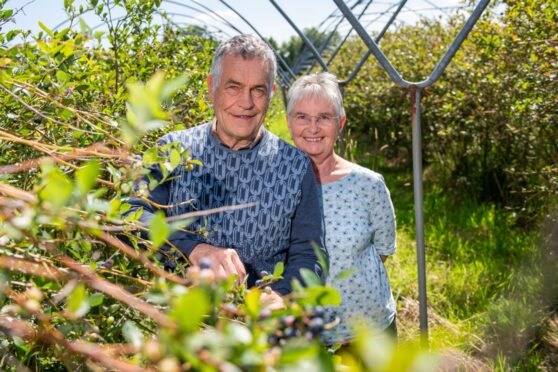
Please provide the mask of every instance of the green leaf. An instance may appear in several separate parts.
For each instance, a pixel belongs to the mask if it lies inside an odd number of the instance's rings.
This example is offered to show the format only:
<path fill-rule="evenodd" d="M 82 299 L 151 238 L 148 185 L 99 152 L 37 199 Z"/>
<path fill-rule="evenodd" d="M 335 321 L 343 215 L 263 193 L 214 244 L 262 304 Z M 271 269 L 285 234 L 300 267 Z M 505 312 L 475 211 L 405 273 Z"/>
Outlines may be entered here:
<path fill-rule="evenodd" d="M 80 18 L 79 21 L 82 34 L 83 33 L 87 33 L 91 31 L 91 29 L 83 19 L 84 18 Z"/>
<path fill-rule="evenodd" d="M 187 332 L 191 332 L 197 330 L 204 317 L 211 311 L 210 300 L 207 293 L 202 288 L 192 288 L 187 292 L 174 301 L 172 308 L 169 313 L 170 317 L 178 323 L 181 330 Z"/>
<path fill-rule="evenodd" d="M 78 284 L 68 298 L 66 310 L 73 314 L 76 317 L 82 317 L 88 313 L 90 306 L 86 292 L 86 290 L 83 284 Z"/>
<path fill-rule="evenodd" d="M 84 166 L 78 169 L 75 174 L 76 183 L 79 190 L 82 195 L 88 194 L 86 193 L 91 190 L 95 184 L 100 171 L 100 164 L 96 161 L 91 161 Z"/>
<path fill-rule="evenodd" d="M 346 270 L 337 275 L 333 280 L 333 281 L 337 281 L 345 279 L 351 276 L 357 272 L 358 271 L 354 268 L 352 268 L 347 270 Z"/>
<path fill-rule="evenodd" d="M 182 162 L 182 158 L 179 151 L 175 149 L 172 149 L 169 157 L 172 170 L 176 169 Z"/>
<path fill-rule="evenodd" d="M 329 267 L 325 252 L 322 248 L 320 248 L 318 244 L 314 242 L 311 243 L 311 244 L 315 254 L 318 259 L 318 261 L 323 270 L 323 274 L 322 274 L 324 278 L 327 277 L 329 271 Z"/>
<path fill-rule="evenodd" d="M 301 276 L 305 282 L 306 286 L 321 286 L 321 281 L 319 277 L 312 271 L 306 268 L 302 268 L 300 271 Z"/>
<path fill-rule="evenodd" d="M 314 358 L 319 355 L 320 351 L 319 349 L 319 345 L 315 343 L 310 343 L 303 339 L 299 338 L 295 338 L 288 341 L 283 350 L 281 354 L 280 360 L 280 364 L 294 364 L 303 361 L 307 361 Z"/>
<path fill-rule="evenodd" d="M 260 311 L 260 301 L 261 291 L 257 288 L 252 288 L 245 297 L 245 302 L 247 314 L 253 319 L 256 320 L 258 319 Z"/>
<path fill-rule="evenodd" d="M 336 289 L 331 287 L 319 286 L 313 286 L 311 287 L 307 287 L 304 289 L 304 293 L 307 297 L 307 302 L 313 305 L 332 306 L 339 306 L 341 303 L 341 297 L 340 292 Z"/>
<path fill-rule="evenodd" d="M 104 295 L 100 293 L 94 293 L 88 299 L 90 307 L 94 307 L 98 306 L 102 304 L 104 300 Z"/>
<path fill-rule="evenodd" d="M 142 346 L 143 342 L 143 335 L 140 330 L 137 326 L 133 321 L 127 320 L 124 324 L 122 328 L 122 332 L 124 337 L 128 343 L 132 344 L 137 350 Z"/>
<path fill-rule="evenodd" d="M 188 75 L 181 75 L 177 77 L 164 83 L 161 89 L 160 96 L 159 96 L 161 101 L 165 101 L 169 99 L 177 90 L 183 87 L 188 79 Z"/>
<path fill-rule="evenodd" d="M 69 75 L 64 72 L 65 71 L 59 70 L 56 73 L 56 77 L 59 82 L 63 84 L 67 82 L 69 79 Z"/>
<path fill-rule="evenodd" d="M 273 275 L 274 278 L 281 278 L 284 271 L 284 263 L 280 261 L 275 265 Z"/>
<path fill-rule="evenodd" d="M 39 20 L 38 24 L 42 30 L 44 30 L 50 37 L 54 37 L 54 35 L 52 31 L 45 25 L 40 21 Z"/>
<path fill-rule="evenodd" d="M 161 211 L 157 211 L 152 219 L 150 223 L 149 236 L 154 248 L 159 248 L 163 244 L 170 234 L 170 229 L 165 219 L 165 214 Z"/>
<path fill-rule="evenodd" d="M 64 206 L 71 196 L 73 189 L 73 184 L 65 174 L 60 169 L 54 168 L 47 169 L 50 167 L 46 166 L 44 168 L 47 173 L 43 178 L 43 184 L 44 186 L 39 193 L 39 197 L 44 201 L 48 202 L 53 209 L 59 209 Z"/>

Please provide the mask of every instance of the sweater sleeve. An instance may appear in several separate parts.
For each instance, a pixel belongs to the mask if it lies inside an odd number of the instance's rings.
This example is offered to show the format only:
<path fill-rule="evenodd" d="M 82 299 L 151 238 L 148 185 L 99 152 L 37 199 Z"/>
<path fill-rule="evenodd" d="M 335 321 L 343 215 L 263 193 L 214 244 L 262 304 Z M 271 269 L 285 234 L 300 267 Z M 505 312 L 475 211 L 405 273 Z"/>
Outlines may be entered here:
<path fill-rule="evenodd" d="M 271 286 L 273 290 L 283 295 L 290 293 L 292 291 L 291 282 L 295 278 L 304 283 L 300 274 L 300 269 L 306 268 L 314 272 L 323 280 L 323 270 L 315 253 L 312 244 L 315 243 L 322 249 L 327 260 L 327 253 L 324 248 L 323 235 L 323 219 L 321 210 L 319 205 L 317 188 L 315 176 L 312 167 L 309 165 L 301 186 L 302 190 L 301 199 L 291 222 L 291 230 L 290 245 L 287 254 L 283 279 Z"/>

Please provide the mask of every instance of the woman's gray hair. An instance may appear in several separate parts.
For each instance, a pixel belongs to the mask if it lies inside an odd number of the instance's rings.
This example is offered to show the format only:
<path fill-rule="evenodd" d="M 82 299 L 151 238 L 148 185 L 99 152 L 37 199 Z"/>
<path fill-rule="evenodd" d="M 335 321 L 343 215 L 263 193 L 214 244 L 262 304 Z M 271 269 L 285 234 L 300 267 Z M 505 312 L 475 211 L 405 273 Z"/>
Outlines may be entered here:
<path fill-rule="evenodd" d="M 260 58 L 267 62 L 269 66 L 269 76 L 268 85 L 270 97 L 272 93 L 272 87 L 276 77 L 277 65 L 276 58 L 274 52 L 266 42 L 255 36 L 247 34 L 243 35 L 238 35 L 219 45 L 215 53 L 212 64 L 211 71 L 213 79 L 213 90 L 217 89 L 221 75 L 224 57 L 228 55 L 240 56 L 246 59 Z"/>
<path fill-rule="evenodd" d="M 313 97 L 319 97 L 331 102 L 336 115 L 340 118 L 346 114 L 343 105 L 343 99 L 336 76 L 330 73 L 324 72 L 320 73 L 303 76 L 297 79 L 290 88 L 288 93 L 287 114 L 292 115 L 295 108 L 301 101 Z"/>

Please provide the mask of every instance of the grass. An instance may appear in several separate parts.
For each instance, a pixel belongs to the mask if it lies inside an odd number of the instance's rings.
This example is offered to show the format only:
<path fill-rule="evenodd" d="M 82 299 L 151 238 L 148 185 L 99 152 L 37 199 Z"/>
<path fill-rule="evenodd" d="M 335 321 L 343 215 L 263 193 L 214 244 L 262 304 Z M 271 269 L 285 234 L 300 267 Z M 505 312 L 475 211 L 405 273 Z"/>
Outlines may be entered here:
<path fill-rule="evenodd" d="M 425 182 L 424 204 L 427 283 L 431 346 L 435 349 L 458 349 L 489 363 L 490 368 L 506 370 L 519 362 L 523 366 L 540 364 L 541 354 L 537 349 L 530 350 L 530 345 L 541 325 L 541 321 L 549 311 L 549 305 L 557 303 L 557 292 L 544 283 L 556 281 L 556 261 L 547 261 L 548 256 L 541 246 L 541 231 L 527 232 L 513 228 L 510 216 L 492 204 L 480 204 L 464 198 L 459 202 L 454 201 L 441 187 L 429 183 L 427 178 Z M 390 189 L 396 212 L 398 224 L 398 251 L 388 268 L 393 290 L 397 294 L 403 339 L 412 339 L 418 336 L 416 246 L 414 239 L 414 208 L 411 172 L 395 172 L 384 169 L 383 174 Z M 548 264 L 553 267 L 544 269 Z"/>
<path fill-rule="evenodd" d="M 424 192 L 425 242 L 430 346 L 434 350 L 452 350 L 453 360 L 458 354 L 457 363 L 467 368 L 474 365 L 495 370 L 534 370 L 549 363 L 544 357 L 552 350 L 550 358 L 556 358 L 558 343 L 543 347 L 537 343 L 537 334 L 544 333 L 547 328 L 543 320 L 551 314 L 550 306 L 558 304 L 556 253 L 553 260 L 543 248 L 541 231 L 524 231 L 513 227 L 513 220 L 510 215 L 493 204 L 480 204 L 464 196 L 457 201 L 444 189 L 429 180 L 429 173 L 425 171 Z M 402 341 L 416 341 L 419 337 L 419 323 L 416 246 L 415 240 L 413 183 L 411 170 L 394 170 L 383 167 L 381 159 L 368 157 L 364 159 L 352 154 L 359 163 L 384 175 L 393 200 L 398 224 L 397 235 L 398 252 L 386 264 L 394 294 L 398 304 L 398 326 Z M 265 126 L 284 139 L 290 141 L 290 137 L 284 116 L 282 101 L 276 95 Z"/>

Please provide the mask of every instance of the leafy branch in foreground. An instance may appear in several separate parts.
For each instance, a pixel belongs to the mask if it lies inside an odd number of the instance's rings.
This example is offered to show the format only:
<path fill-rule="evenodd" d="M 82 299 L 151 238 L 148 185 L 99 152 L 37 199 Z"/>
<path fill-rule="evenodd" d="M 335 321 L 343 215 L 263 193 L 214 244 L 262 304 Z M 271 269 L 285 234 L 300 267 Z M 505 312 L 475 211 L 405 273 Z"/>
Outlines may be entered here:
<path fill-rule="evenodd" d="M 161 92 L 177 86 L 176 81 L 165 82 L 157 74 L 147 85 L 135 85 L 129 104 L 131 123 L 117 140 L 95 143 L 83 148 L 57 145 L 56 141 L 25 139 L 6 131 L 0 133 L 3 140 L 30 147 L 42 153 L 42 157 L 0 167 L 6 181 L 0 183 L 0 266 L 4 271 L 1 282 L 2 304 L 0 329 L 10 337 L 9 348 L 17 356 L 39 347 L 62 363 L 68 363 L 64 355 L 73 354 L 72 363 L 92 363 L 108 369 L 133 370 L 140 368 L 221 369 L 236 366 L 243 368 L 287 365 L 310 359 L 327 370 L 333 370 L 332 357 L 318 343 L 320 328 L 309 314 L 314 306 L 335 304 L 338 299 L 331 289 L 318 286 L 306 272 L 308 287 L 298 286 L 286 310 L 272 314 L 260 304 L 260 296 L 268 284 L 282 275 L 282 268 L 278 267 L 274 273 L 264 275 L 258 286 L 249 290 L 233 278 L 223 281 L 214 280 L 209 269 L 179 267 L 175 274 L 164 271 L 153 254 L 177 225 L 192 216 L 181 216 L 184 220 L 164 219 L 152 222 L 150 240 L 141 239 L 135 232 L 145 228 L 137 223 L 137 214 L 123 218 L 122 214 L 129 207 L 123 200 L 126 195 L 142 196 L 143 191 L 132 186 L 153 164 L 165 169 L 168 176 L 176 167 L 197 165 L 175 146 L 164 150 L 176 151 L 171 158 L 159 157 L 151 150 L 140 156 L 132 151 L 133 145 L 148 131 L 162 125 L 166 116 L 154 102 L 159 102 Z M 37 172 L 29 191 L 15 185 L 10 179 L 13 174 Z M 125 234 L 132 246 L 118 239 Z M 295 319 L 296 330 L 285 319 Z M 157 182 L 153 179 L 149 187 L 155 187 Z"/>

